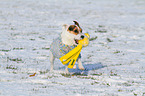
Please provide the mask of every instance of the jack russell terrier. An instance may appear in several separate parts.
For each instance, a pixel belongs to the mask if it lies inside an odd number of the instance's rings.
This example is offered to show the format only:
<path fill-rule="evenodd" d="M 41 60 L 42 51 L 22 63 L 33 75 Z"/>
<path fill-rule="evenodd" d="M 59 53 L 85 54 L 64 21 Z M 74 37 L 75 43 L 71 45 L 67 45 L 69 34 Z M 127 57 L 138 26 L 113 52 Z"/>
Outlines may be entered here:
<path fill-rule="evenodd" d="M 73 49 L 78 45 L 78 40 L 80 40 L 84 38 L 84 33 L 83 35 L 82 30 L 78 22 L 77 21 L 73 21 L 74 23 L 74 25 L 72 25 L 64 24 L 62 28 L 62 32 L 60 36 L 54 40 L 53 41 L 50 47 L 50 60 L 51 66 L 50 71 L 53 71 L 54 66 L 54 62 L 55 58 L 59 58 L 63 56 Z M 82 70 L 84 70 L 84 68 L 81 61 L 81 54 L 79 54 L 79 56 L 77 60 L 79 69 Z M 69 73 L 67 65 L 65 69 L 66 73 Z M 74 69 L 76 68 L 76 64 L 73 68 Z"/>

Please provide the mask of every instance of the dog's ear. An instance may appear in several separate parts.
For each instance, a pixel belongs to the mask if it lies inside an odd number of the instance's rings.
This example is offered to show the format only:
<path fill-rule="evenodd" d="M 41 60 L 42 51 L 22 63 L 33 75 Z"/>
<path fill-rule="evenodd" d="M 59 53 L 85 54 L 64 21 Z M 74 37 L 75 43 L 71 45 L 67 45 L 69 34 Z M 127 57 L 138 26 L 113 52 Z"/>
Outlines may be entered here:
<path fill-rule="evenodd" d="M 76 21 L 72 21 L 76 24 L 74 25 L 77 25 L 80 29 L 79 28 L 80 32 L 82 32 L 82 28 L 80 27 L 78 22 Z"/>
<path fill-rule="evenodd" d="M 79 27 L 79 23 L 77 21 L 73 21 L 75 24 L 76 25 Z"/>
<path fill-rule="evenodd" d="M 68 29 L 68 26 L 70 25 L 64 24 L 62 27 L 62 29 L 65 29 L 63 30 Z"/>
<path fill-rule="evenodd" d="M 66 28 L 66 27 L 69 25 L 65 24 L 62 26 Z"/>

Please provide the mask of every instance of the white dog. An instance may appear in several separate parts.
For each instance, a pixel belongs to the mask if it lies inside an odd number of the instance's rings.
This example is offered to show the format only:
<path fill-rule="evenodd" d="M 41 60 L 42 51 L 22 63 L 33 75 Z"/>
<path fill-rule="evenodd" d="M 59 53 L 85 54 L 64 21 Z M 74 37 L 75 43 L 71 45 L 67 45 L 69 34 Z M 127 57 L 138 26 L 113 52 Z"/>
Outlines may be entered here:
<path fill-rule="evenodd" d="M 84 33 L 83 35 L 82 30 L 77 21 L 73 21 L 74 23 L 74 25 L 70 25 L 64 24 L 62 28 L 62 32 L 60 36 L 53 41 L 50 48 L 50 60 L 51 66 L 50 71 L 53 71 L 54 63 L 55 58 L 59 58 L 63 56 L 69 52 L 71 50 L 77 46 L 78 42 L 78 40 L 80 40 L 84 38 Z M 84 70 L 84 68 L 81 61 L 81 54 L 80 54 L 77 60 L 79 69 L 82 70 Z M 65 68 L 66 73 L 69 73 L 67 66 L 66 65 L 66 70 Z M 75 69 L 76 68 L 76 64 L 73 68 Z"/>

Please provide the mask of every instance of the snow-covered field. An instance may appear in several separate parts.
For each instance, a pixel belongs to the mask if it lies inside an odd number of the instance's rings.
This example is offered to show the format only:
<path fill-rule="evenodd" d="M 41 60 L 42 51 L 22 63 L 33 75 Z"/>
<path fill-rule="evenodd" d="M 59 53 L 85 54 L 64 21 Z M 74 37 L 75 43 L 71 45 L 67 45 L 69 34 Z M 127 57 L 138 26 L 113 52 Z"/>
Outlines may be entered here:
<path fill-rule="evenodd" d="M 145 96 L 145 0 L 0 0 L 0 96 Z M 62 24 L 71 24 L 73 20 L 77 20 L 85 32 L 89 32 L 91 39 L 89 46 L 83 48 L 82 53 L 82 61 L 85 66 L 86 70 L 76 75 L 66 75 L 63 73 L 64 67 L 59 60 L 56 60 L 55 65 L 55 72 L 50 74 L 49 70 L 50 66 L 49 59 L 49 48 L 52 41 L 55 38 L 61 33 L 61 28 Z M 33 74 L 36 73 L 36 75 L 32 77 L 28 76 Z M 72 73 L 77 70 L 70 70 Z"/>

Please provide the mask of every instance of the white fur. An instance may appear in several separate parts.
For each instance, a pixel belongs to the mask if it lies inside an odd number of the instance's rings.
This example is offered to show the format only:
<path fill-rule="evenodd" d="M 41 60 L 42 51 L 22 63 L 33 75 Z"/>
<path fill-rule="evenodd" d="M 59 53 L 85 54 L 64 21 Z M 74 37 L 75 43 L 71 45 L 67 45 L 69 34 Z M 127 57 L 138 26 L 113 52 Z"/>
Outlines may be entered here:
<path fill-rule="evenodd" d="M 63 43 L 70 46 L 75 45 L 76 45 L 75 41 L 73 40 L 76 39 L 80 40 L 81 39 L 81 35 L 84 35 L 81 33 L 77 35 L 72 34 L 67 31 L 67 30 L 69 26 L 70 25 L 64 24 L 66 25 L 63 25 L 62 29 L 61 38 Z M 50 60 L 51 66 L 50 71 L 53 71 L 54 65 L 54 61 L 55 59 L 51 51 L 50 52 Z M 84 70 L 84 68 L 81 61 L 81 58 L 79 58 L 78 61 L 78 65 L 79 69 Z M 65 71 L 67 73 L 69 73 L 67 65 Z M 72 68 L 76 69 L 76 65 Z"/>

